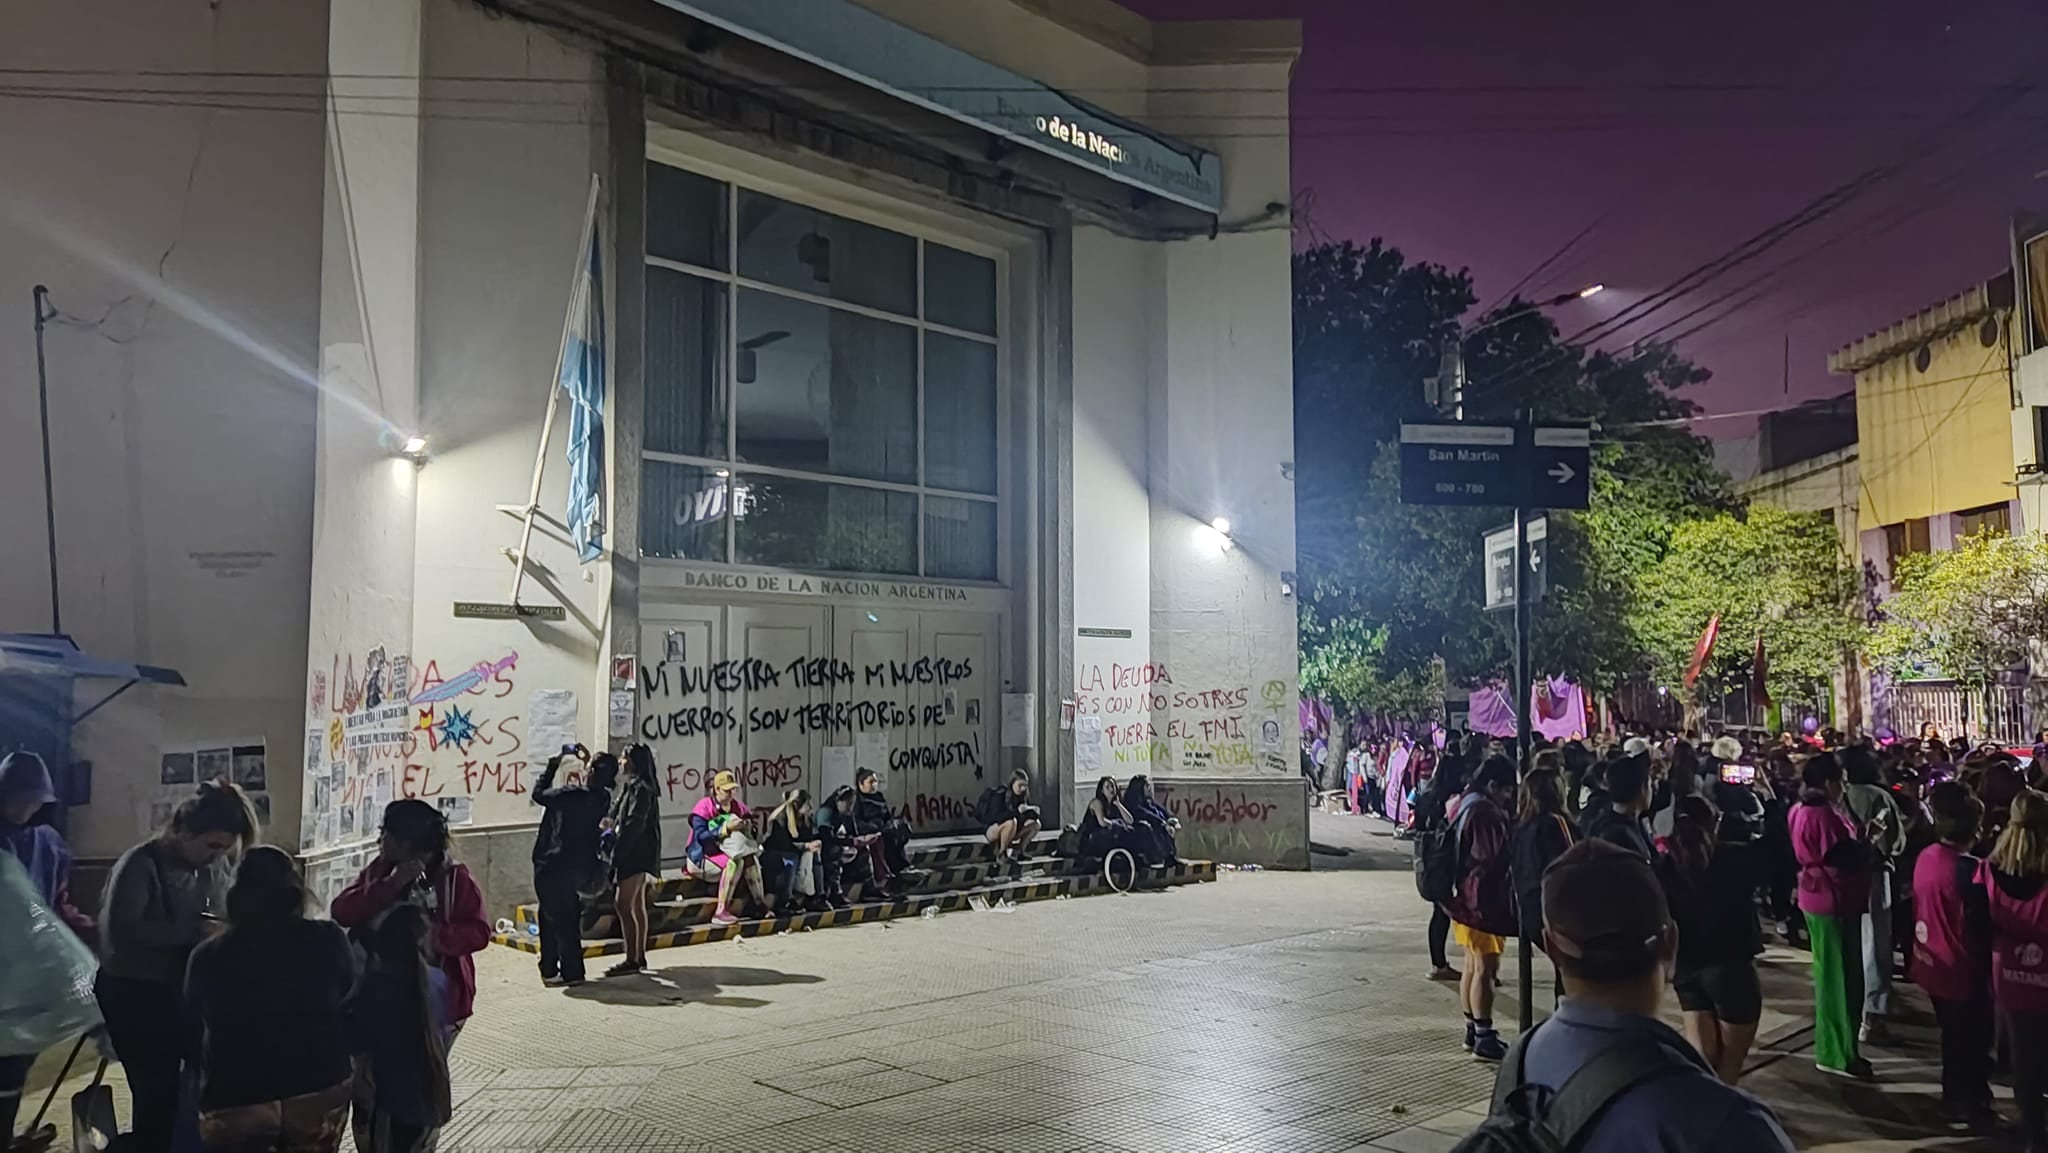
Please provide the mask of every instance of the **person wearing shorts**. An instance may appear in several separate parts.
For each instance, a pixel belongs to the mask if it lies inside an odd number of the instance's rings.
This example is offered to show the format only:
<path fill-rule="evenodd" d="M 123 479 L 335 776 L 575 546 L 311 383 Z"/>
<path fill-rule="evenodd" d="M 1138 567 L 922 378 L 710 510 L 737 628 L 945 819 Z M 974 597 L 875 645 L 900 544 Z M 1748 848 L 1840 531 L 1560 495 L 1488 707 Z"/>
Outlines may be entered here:
<path fill-rule="evenodd" d="M 1761 1017 L 1762 995 L 1754 957 L 1761 950 L 1761 932 L 1748 867 L 1738 854 L 1722 852 L 1718 836 L 1719 813 L 1703 796 L 1681 796 L 1674 807 L 1672 831 L 1657 862 L 1657 872 L 1680 936 L 1673 970 L 1673 987 L 1684 1015 L 1686 1036 L 1725 1082 L 1733 1085 L 1740 1077 Z"/>
<path fill-rule="evenodd" d="M 1512 876 L 1511 823 L 1508 813 L 1515 796 L 1517 776 L 1513 761 L 1494 755 L 1482 764 L 1447 814 L 1456 839 L 1458 859 L 1457 883 L 1452 899 L 1443 905 L 1452 922 L 1453 939 L 1465 952 L 1465 963 L 1458 974 L 1465 1018 L 1464 1047 L 1481 1061 L 1496 1062 L 1506 1057 L 1507 1047 L 1491 1021 L 1496 981 L 1507 937 L 1517 932 L 1518 924 Z"/>
<path fill-rule="evenodd" d="M 977 817 L 985 827 L 987 840 L 996 847 L 999 863 L 1014 863 L 1020 859 L 1040 830 L 1040 810 L 1029 802 L 1029 775 L 1026 770 L 1016 769 L 1004 785 L 993 786 L 984 792 L 977 804 Z"/>

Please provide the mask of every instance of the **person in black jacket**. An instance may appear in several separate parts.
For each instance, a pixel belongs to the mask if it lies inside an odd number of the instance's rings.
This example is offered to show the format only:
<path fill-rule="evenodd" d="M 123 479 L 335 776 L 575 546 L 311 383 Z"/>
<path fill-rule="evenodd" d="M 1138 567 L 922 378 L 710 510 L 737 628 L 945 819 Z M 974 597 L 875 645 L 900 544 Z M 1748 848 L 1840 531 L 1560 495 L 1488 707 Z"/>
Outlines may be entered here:
<path fill-rule="evenodd" d="M 1653 861 L 1655 854 L 1642 817 L 1648 806 L 1651 793 L 1651 757 L 1645 750 L 1626 756 L 1607 765 L 1604 779 L 1605 791 L 1596 794 L 1581 818 L 1581 828 L 1588 839 L 1606 840 L 1635 852 L 1646 861 Z"/>
<path fill-rule="evenodd" d="M 634 744 L 625 751 L 625 771 L 609 818 L 614 833 L 613 872 L 616 882 L 615 907 L 625 948 L 625 958 L 605 972 L 608 977 L 640 972 L 645 966 L 649 934 L 648 887 L 659 874 L 661 857 L 660 790 L 652 750 L 646 744 Z"/>
<path fill-rule="evenodd" d="M 1511 875 L 1517 899 L 1519 922 L 1524 939 L 1540 946 L 1543 936 L 1541 899 L 1543 874 L 1551 864 L 1581 838 L 1578 829 L 1566 814 L 1557 754 L 1547 752 L 1538 758 L 1537 767 L 1527 774 L 1520 785 L 1515 829 L 1511 841 Z"/>
<path fill-rule="evenodd" d="M 817 830 L 817 813 L 807 789 L 795 788 L 787 791 L 781 804 L 766 816 L 764 823 L 763 860 L 773 870 L 766 880 L 775 895 L 778 909 L 789 910 L 797 907 L 797 898 L 803 898 L 802 907 L 812 911 L 821 911 L 830 906 L 825 896 L 824 840 Z"/>
<path fill-rule="evenodd" d="M 909 823 L 895 813 L 881 789 L 876 773 L 864 768 L 857 771 L 855 779 L 856 793 L 852 815 L 856 833 L 875 849 L 877 875 L 888 889 L 899 890 L 913 872 L 907 853 L 907 847 L 912 835 Z"/>
<path fill-rule="evenodd" d="M 1018 861 L 1040 830 L 1040 808 L 1029 803 L 1029 775 L 1026 770 L 1016 769 L 1005 785 L 992 786 L 983 793 L 976 806 L 976 816 L 985 829 L 988 841 L 997 846 L 999 863 Z"/>
<path fill-rule="evenodd" d="M 610 791 L 618 773 L 617 759 L 607 752 L 591 757 L 587 749 L 580 745 L 550 758 L 531 795 L 533 803 L 544 807 L 532 856 L 536 896 L 539 908 L 540 972 L 545 984 L 579 985 L 586 979 L 580 931 L 581 891 L 592 884 L 601 868 L 600 845 L 603 824 L 610 807 Z M 588 765 L 585 782 L 556 785 L 555 779 L 565 758 L 572 755 Z"/>
<path fill-rule="evenodd" d="M 1125 792 L 1125 806 L 1131 813 L 1135 822 L 1148 833 L 1164 864 L 1177 866 L 1180 862 L 1175 834 L 1181 824 L 1156 799 L 1148 775 L 1134 775 L 1127 784 Z"/>
<path fill-rule="evenodd" d="M 1453 744 L 1447 744 L 1445 756 L 1438 762 L 1431 776 L 1417 791 L 1412 812 L 1415 829 L 1425 831 L 1444 824 L 1449 802 L 1464 792 L 1467 775 L 1466 763 Z M 1460 973 L 1448 964 L 1447 946 L 1451 925 L 1449 914 L 1440 905 L 1434 907 L 1427 931 L 1427 940 L 1432 963 L 1429 979 L 1444 981 L 1460 980 Z"/>
<path fill-rule="evenodd" d="M 820 845 L 819 858 L 822 868 L 823 894 L 827 903 L 836 910 L 850 907 L 846 886 L 857 885 L 865 888 L 874 884 L 873 857 L 862 844 L 856 831 L 853 817 L 857 794 L 853 786 L 842 785 L 826 798 L 815 812 L 814 827 Z"/>
<path fill-rule="evenodd" d="M 1665 853 L 1655 862 L 1680 939 L 1672 977 L 1689 1038 L 1726 1083 L 1738 1081 L 1761 1017 L 1762 995 L 1754 958 L 1763 945 L 1746 863 L 1719 842 L 1719 813 L 1701 796 L 1681 798 Z"/>

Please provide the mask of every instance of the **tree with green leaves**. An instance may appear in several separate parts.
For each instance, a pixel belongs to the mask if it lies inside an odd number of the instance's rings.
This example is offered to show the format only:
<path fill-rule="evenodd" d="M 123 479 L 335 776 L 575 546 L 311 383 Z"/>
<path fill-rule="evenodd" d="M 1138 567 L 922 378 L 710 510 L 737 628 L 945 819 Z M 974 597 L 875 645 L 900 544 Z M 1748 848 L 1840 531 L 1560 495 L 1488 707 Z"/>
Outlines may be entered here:
<path fill-rule="evenodd" d="M 1465 341 L 1467 420 L 1505 423 L 1525 409 L 1541 420 L 1591 422 L 1597 428 L 1592 511 L 1551 516 L 1549 598 L 1534 617 L 1534 667 L 1608 689 L 1644 666 L 1632 611 L 1643 574 L 1660 559 L 1680 521 L 1733 507 L 1708 445 L 1683 424 L 1697 410 L 1677 393 L 1707 375 L 1666 346 L 1648 345 L 1621 357 L 1566 345 L 1552 321 L 1517 299 L 1467 325 L 1476 298 L 1467 274 L 1408 260 L 1378 240 L 1311 247 L 1295 257 L 1296 472 L 1303 690 L 1345 708 L 1390 713 L 1401 707 L 1437 712 L 1408 694 L 1441 679 L 1467 686 L 1507 674 L 1512 644 L 1504 616 L 1483 611 L 1482 536 L 1508 519 L 1510 510 L 1407 506 L 1398 499 L 1398 428 L 1403 421 L 1436 418 L 1422 396 L 1447 340 Z M 1347 699 L 1338 684 L 1369 690 L 1368 699 Z"/>
<path fill-rule="evenodd" d="M 1980 692 L 2003 674 L 2029 666 L 2033 646 L 2048 636 L 2048 536 L 2032 532 L 2021 536 L 1981 534 L 1961 542 L 1950 551 L 1897 557 L 1892 577 L 1892 594 L 1882 605 L 1883 618 L 1869 645 L 1874 664 L 1896 677 L 1944 676 Z"/>
<path fill-rule="evenodd" d="M 1828 700 L 1832 677 L 1865 642 L 1866 628 L 1859 612 L 1860 575 L 1844 554 L 1835 525 L 1825 514 L 1788 511 L 1759 503 L 1742 516 L 1726 514 L 1681 523 L 1671 534 L 1667 551 L 1645 574 L 1634 614 L 1634 627 L 1645 642 L 1653 676 L 1676 691 L 1711 618 L 1720 615 L 1720 639 L 1701 683 L 1743 683 L 1750 677 L 1756 637 L 1762 636 L 1767 658 L 1766 687 L 1774 699 Z"/>

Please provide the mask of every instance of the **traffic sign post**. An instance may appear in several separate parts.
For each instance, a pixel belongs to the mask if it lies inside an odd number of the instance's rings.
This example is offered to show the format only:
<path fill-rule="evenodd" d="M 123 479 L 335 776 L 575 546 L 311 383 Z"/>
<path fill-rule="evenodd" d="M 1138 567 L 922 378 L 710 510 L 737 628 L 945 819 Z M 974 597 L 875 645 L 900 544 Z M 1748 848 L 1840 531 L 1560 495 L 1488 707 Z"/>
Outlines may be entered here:
<path fill-rule="evenodd" d="M 1512 529 L 1488 534 L 1485 545 L 1487 608 L 1497 608 L 1496 596 L 1512 595 L 1517 729 L 1517 758 L 1521 771 L 1527 771 L 1531 747 L 1529 607 L 1547 586 L 1543 553 L 1532 552 L 1532 543 L 1547 539 L 1547 520 L 1531 514 L 1544 509 L 1584 510 L 1590 506 L 1590 430 L 1581 426 L 1536 426 L 1525 417 L 1513 425 L 1469 425 L 1458 422 L 1407 424 L 1401 426 L 1401 500 L 1411 504 L 1514 507 Z M 1519 1027 L 1525 1035 L 1532 1025 L 1533 942 L 1524 933 L 1518 943 Z M 1496 537 L 1507 550 L 1509 572 L 1495 572 Z"/>

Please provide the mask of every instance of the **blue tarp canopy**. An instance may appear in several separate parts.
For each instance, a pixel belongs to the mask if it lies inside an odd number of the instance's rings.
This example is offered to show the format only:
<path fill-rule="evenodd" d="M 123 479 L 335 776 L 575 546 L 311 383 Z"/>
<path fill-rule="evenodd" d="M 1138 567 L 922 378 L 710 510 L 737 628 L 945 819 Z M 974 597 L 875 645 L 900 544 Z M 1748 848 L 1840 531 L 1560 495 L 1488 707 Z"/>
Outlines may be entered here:
<path fill-rule="evenodd" d="M 141 681 L 182 686 L 187 683 L 180 673 L 170 668 L 104 660 L 84 653 L 68 635 L 0 633 L 0 673 L 55 677 L 115 679 L 132 682 Z"/>

